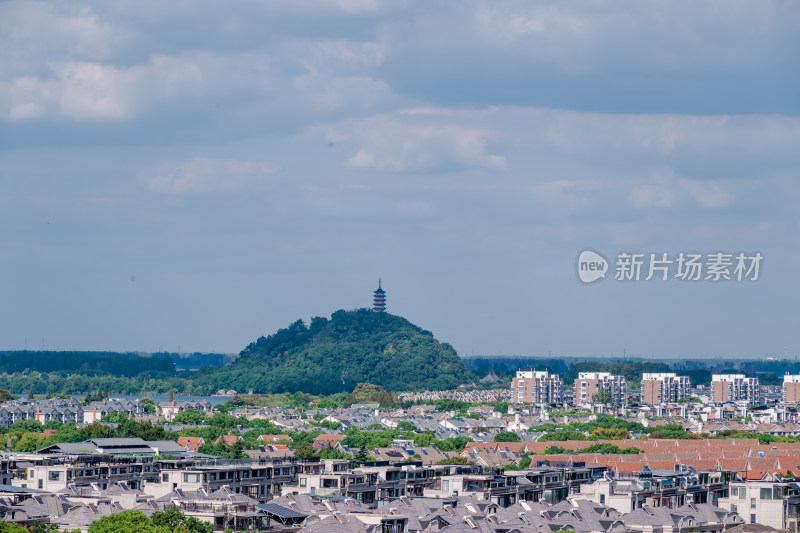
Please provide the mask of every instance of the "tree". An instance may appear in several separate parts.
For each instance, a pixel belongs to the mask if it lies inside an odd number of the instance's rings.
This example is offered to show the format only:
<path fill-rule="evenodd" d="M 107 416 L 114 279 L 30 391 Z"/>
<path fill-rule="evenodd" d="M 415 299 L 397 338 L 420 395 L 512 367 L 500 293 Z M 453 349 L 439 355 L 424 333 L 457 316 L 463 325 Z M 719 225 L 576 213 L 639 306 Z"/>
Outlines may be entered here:
<path fill-rule="evenodd" d="M 92 523 L 89 528 L 88 533 L 170 533 L 173 531 L 167 526 L 156 526 L 141 511 L 133 510 L 128 510 L 106 516 Z"/>
<path fill-rule="evenodd" d="M 613 400 L 612 392 L 608 389 L 603 388 L 594 393 L 593 402 L 598 403 L 605 405 L 610 405 Z"/>
<path fill-rule="evenodd" d="M 161 512 L 157 512 L 153 513 L 150 519 L 154 526 L 162 526 L 167 528 L 174 533 L 180 527 L 184 531 L 191 533 L 213 533 L 213 527 L 211 523 L 200 521 L 193 517 L 187 517 L 177 508 L 171 508 Z"/>
<path fill-rule="evenodd" d="M 416 427 L 413 423 L 406 421 L 400 421 L 397 425 L 397 429 L 402 431 L 415 432 L 417 428 Z"/>
<path fill-rule="evenodd" d="M 520 436 L 517 433 L 508 431 L 502 431 L 495 435 L 494 440 L 496 442 L 520 442 L 521 440 Z"/>
<path fill-rule="evenodd" d="M 311 444 L 306 442 L 302 443 L 294 447 L 294 453 L 295 457 L 304 458 L 312 457 L 315 455 L 314 450 Z"/>
<path fill-rule="evenodd" d="M 598 439 L 611 440 L 622 440 L 627 439 L 630 435 L 628 430 L 624 428 L 597 428 L 591 431 L 591 436 Z"/>
<path fill-rule="evenodd" d="M 355 465 L 360 465 L 371 461 L 372 460 L 367 453 L 365 448 L 360 448 L 354 457 L 353 461 Z"/>
<path fill-rule="evenodd" d="M 206 420 L 206 414 L 196 409 L 185 409 L 177 414 L 173 419 L 171 423 L 178 424 L 203 424 Z"/>

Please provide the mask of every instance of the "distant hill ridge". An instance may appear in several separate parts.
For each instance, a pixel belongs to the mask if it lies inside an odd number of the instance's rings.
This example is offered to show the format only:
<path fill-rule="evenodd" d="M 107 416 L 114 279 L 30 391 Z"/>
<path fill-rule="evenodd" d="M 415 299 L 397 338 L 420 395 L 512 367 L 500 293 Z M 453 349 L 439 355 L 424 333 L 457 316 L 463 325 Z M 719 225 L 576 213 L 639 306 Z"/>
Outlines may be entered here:
<path fill-rule="evenodd" d="M 196 379 L 207 390 L 230 389 L 262 393 L 303 392 L 322 394 L 350 391 L 359 383 L 368 382 L 393 390 L 449 389 L 475 379 L 449 344 L 437 341 L 431 333 L 398 316 L 366 309 L 349 311 L 338 310 L 329 319 L 314 317 L 308 327 L 301 319 L 267 337 L 262 337 L 245 348 L 234 364 L 221 368 L 205 368 Z"/>

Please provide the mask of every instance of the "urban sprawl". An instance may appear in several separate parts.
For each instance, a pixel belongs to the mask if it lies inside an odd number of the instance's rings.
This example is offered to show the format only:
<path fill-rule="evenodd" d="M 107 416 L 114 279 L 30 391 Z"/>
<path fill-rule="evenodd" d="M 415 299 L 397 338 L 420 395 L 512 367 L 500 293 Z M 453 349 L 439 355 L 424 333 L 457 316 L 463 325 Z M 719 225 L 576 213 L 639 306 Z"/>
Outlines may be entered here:
<path fill-rule="evenodd" d="M 640 390 L 629 390 L 625 377 L 599 372 L 581 372 L 567 391 L 561 377 L 545 371 L 520 370 L 506 389 L 439 391 L 401 394 L 404 408 L 385 409 L 369 401 L 344 408 L 284 408 L 241 405 L 220 414 L 208 400 L 154 402 L 105 398 L 83 403 L 71 398 L 13 399 L 0 405 L 0 424 L 7 429 L 7 450 L 0 459 L 0 519 L 28 528 L 41 523 L 65 531 L 87 531 L 95 521 L 134 510 L 148 517 L 174 509 L 209 525 L 213 531 L 338 532 L 437 532 L 546 533 L 558 531 L 659 533 L 797 530 L 800 502 L 800 448 L 797 403 L 800 398 L 800 376 L 785 375 L 783 386 L 762 386 L 757 379 L 738 374 L 713 374 L 710 387 L 693 387 L 688 378 L 672 373 L 643 373 Z M 174 440 L 101 436 L 131 420 L 180 436 Z M 48 442 L 61 423 L 89 432 L 82 441 Z M 212 443 L 195 434 L 216 426 L 222 433 Z M 38 435 L 18 431 L 37 424 L 42 426 Z M 378 446 L 364 435 L 388 436 Z M 225 458 L 209 452 L 220 449 L 236 452 Z M 315 430 L 314 438 L 301 442 L 297 436 Z"/>

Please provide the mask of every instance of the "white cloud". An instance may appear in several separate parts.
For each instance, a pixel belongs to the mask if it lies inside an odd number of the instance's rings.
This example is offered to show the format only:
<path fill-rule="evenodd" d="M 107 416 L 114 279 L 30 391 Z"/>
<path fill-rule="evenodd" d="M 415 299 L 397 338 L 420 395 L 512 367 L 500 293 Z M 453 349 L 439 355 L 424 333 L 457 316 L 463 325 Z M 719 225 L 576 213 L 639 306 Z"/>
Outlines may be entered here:
<path fill-rule="evenodd" d="M 313 128 L 309 130 L 329 139 L 347 140 L 350 145 L 355 147 L 355 152 L 347 161 L 347 167 L 392 172 L 423 172 L 462 167 L 477 167 L 495 171 L 507 170 L 507 163 L 504 157 L 487 152 L 487 145 L 496 135 L 489 129 L 462 124 L 457 121 L 443 121 L 440 116 L 433 120 L 426 114 L 414 115 L 398 113 L 375 116 L 361 120 L 348 121 L 335 126 Z"/>
<path fill-rule="evenodd" d="M 148 187 L 153 192 L 178 195 L 198 195 L 216 193 L 234 192 L 249 187 L 261 185 L 277 171 L 277 167 L 271 163 L 225 159 L 197 158 L 185 162 L 179 167 L 164 165 L 157 171 L 155 175 L 146 179 Z"/>
<path fill-rule="evenodd" d="M 629 199 L 636 208 L 669 208 L 681 203 L 691 203 L 702 208 L 723 208 L 732 205 L 736 199 L 736 189 L 750 187 L 749 183 L 716 180 L 708 181 L 700 181 L 677 176 L 669 172 L 661 172 L 652 177 L 645 182 L 634 185 L 630 190 Z"/>
<path fill-rule="evenodd" d="M 50 65 L 52 76 L 47 78 L 19 77 L 6 82 L 0 81 L 0 118 L 23 120 L 48 116 L 59 116 L 81 121 L 118 121 L 130 118 L 162 102 L 173 101 L 184 104 L 187 100 L 224 91 L 233 92 L 243 87 L 253 90 L 266 90 L 269 86 L 269 60 L 264 57 L 246 55 L 230 56 L 203 53 L 184 56 L 154 55 L 147 63 L 126 67 L 121 67 L 91 62 L 76 62 L 54 63 Z"/>

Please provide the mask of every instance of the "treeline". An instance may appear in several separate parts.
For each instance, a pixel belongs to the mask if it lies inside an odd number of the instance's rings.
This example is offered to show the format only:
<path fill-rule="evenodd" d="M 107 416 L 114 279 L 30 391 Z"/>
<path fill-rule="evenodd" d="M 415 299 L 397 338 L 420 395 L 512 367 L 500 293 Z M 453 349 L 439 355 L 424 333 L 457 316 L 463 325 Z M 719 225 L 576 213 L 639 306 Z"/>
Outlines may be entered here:
<path fill-rule="evenodd" d="M 637 384 L 641 382 L 642 373 L 667 372 L 671 372 L 669 365 L 659 362 L 606 363 L 584 362 L 579 362 L 570 368 L 564 375 L 564 381 L 566 385 L 571 385 L 578 376 L 579 372 L 608 372 L 614 375 L 620 375 L 625 377 L 629 384 Z"/>
<path fill-rule="evenodd" d="M 147 373 L 152 374 L 174 374 L 175 366 L 171 357 L 167 356 L 140 356 L 134 353 L 93 352 L 81 351 L 5 351 L 0 353 L 0 373 L 14 374 L 26 370 L 42 372 L 54 372 L 77 373 L 88 376 L 109 375 L 132 377 Z"/>
<path fill-rule="evenodd" d="M 65 375 L 60 372 L 51 372 L 26 371 L 12 374 L 0 374 L 0 389 L 5 389 L 18 394 L 23 394 L 32 391 L 37 395 L 62 394 L 75 395 L 84 394 L 88 391 L 95 390 L 107 391 L 112 394 L 134 395 L 167 394 L 171 389 L 175 395 L 206 395 L 207 391 L 200 388 L 190 379 L 169 375 L 160 378 L 143 376 L 137 377 L 122 377 L 109 375 L 91 376 L 77 374 Z"/>

